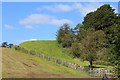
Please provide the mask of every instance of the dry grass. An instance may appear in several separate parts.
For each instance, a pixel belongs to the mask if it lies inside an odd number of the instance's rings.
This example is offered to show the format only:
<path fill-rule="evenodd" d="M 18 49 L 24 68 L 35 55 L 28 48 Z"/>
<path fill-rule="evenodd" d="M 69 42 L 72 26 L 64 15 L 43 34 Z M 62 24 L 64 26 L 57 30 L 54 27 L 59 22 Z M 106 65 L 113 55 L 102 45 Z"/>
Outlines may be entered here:
<path fill-rule="evenodd" d="M 2 77 L 5 78 L 52 78 L 56 77 L 54 78 L 66 77 L 64 78 L 69 77 L 90 77 L 87 73 L 74 70 L 63 66 L 58 64 L 56 64 L 50 61 L 48 61 L 44 59 L 39 58 L 39 57 L 23 53 L 16 51 L 13 49 L 8 49 L 4 48 L 2 49 L 3 51 L 3 58 L 2 56 L 3 67 L 2 71 L 3 71 Z"/>

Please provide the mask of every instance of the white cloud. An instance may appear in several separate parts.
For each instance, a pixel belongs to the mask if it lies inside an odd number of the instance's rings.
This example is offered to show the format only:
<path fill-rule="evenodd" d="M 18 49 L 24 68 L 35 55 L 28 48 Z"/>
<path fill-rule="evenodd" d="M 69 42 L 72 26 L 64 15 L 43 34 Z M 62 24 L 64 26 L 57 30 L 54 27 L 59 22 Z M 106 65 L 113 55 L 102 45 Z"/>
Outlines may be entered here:
<path fill-rule="evenodd" d="M 50 24 L 58 26 L 60 26 L 65 23 L 71 24 L 74 23 L 70 20 L 66 19 L 58 19 L 52 16 L 47 15 L 43 14 L 32 14 L 30 15 L 24 19 L 20 21 L 20 24 L 24 25 L 28 28 L 31 28 L 36 25 L 45 24 Z"/>
<path fill-rule="evenodd" d="M 96 9 L 103 5 L 104 4 L 98 3 L 93 3 L 95 2 L 91 3 L 87 3 L 85 4 L 79 3 L 75 3 L 74 5 L 75 7 L 82 16 L 85 16 L 87 13 L 92 12 L 96 10 L 98 10 Z"/>
<path fill-rule="evenodd" d="M 62 12 L 75 11 L 79 12 L 82 16 L 84 16 L 88 13 L 92 11 L 94 11 L 102 5 L 101 3 L 92 2 L 90 3 L 74 3 L 70 5 L 68 4 L 56 4 L 49 6 L 44 6 L 40 8 L 36 9 L 41 11 L 42 9 L 45 10 L 46 10 L 54 12 Z"/>
<path fill-rule="evenodd" d="M 72 24 L 73 22 L 67 19 L 54 19 L 50 22 L 53 24 L 60 26 L 65 23 L 67 23 Z"/>
<path fill-rule="evenodd" d="M 30 39 L 27 41 L 35 41 L 39 39 L 37 39 Z"/>
<path fill-rule="evenodd" d="M 7 29 L 13 29 L 13 26 L 8 24 L 6 24 L 3 26 Z"/>
<path fill-rule="evenodd" d="M 70 5 L 58 4 L 54 4 L 56 5 L 48 6 L 43 6 L 43 10 L 44 9 L 54 12 L 65 12 L 73 10 L 73 6 L 72 8 Z"/>

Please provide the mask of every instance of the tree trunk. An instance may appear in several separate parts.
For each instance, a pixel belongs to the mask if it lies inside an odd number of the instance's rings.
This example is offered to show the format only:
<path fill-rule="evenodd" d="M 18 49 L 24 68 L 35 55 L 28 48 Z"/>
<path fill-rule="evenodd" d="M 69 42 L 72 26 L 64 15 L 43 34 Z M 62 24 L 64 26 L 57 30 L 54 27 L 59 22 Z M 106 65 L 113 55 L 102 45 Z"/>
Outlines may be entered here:
<path fill-rule="evenodd" d="M 92 60 L 88 61 L 90 62 L 90 69 L 92 70 L 93 69 L 92 66 L 93 62 L 92 64 Z"/>

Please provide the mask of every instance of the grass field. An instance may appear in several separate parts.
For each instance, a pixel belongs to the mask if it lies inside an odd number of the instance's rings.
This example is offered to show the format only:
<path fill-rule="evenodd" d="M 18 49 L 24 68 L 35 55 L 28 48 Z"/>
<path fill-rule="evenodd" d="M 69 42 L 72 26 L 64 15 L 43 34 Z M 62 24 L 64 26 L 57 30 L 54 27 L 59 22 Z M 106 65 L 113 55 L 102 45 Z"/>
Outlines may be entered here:
<path fill-rule="evenodd" d="M 67 77 L 91 77 L 88 74 L 82 71 L 81 72 L 79 71 L 74 70 L 70 68 L 65 67 L 63 66 L 50 61 L 45 60 L 47 59 L 42 59 L 36 56 L 31 55 L 16 51 L 17 50 L 4 48 L 2 50 L 3 55 L 2 58 L 2 64 L 3 62 L 2 67 L 3 67 L 2 72 L 3 72 L 2 75 L 3 78 L 45 78 L 50 77 L 48 78 L 52 77 L 55 78 L 62 77 L 66 78 Z"/>
<path fill-rule="evenodd" d="M 25 48 L 29 50 L 33 50 L 37 52 L 38 52 L 52 56 L 53 56 L 60 59 L 74 63 L 78 64 L 82 66 L 88 66 L 89 64 L 89 62 L 87 61 L 83 61 L 79 59 L 73 58 L 72 59 L 72 55 L 71 55 L 69 50 L 65 49 L 64 49 L 54 40 L 39 40 L 37 41 L 29 41 L 21 43 L 20 46 Z M 101 65 L 95 65 L 95 64 L 93 65 L 97 67 L 101 67 L 110 68 L 110 69 L 113 67 L 109 66 Z"/>
<path fill-rule="evenodd" d="M 50 41 L 46 40 L 48 41 L 31 41 L 25 42 L 21 44 L 20 45 L 20 46 L 25 48 L 29 50 L 33 50 L 37 52 L 38 52 L 52 56 L 53 56 L 60 59 L 71 62 L 79 64 L 83 66 L 87 66 L 90 64 L 86 61 L 83 61 L 85 62 L 78 60 L 80 59 L 74 59 L 72 58 L 72 54 L 70 54 L 70 51 L 66 49 L 64 49 L 59 45 L 58 45 L 56 41 L 52 41 L 48 40 Z"/>

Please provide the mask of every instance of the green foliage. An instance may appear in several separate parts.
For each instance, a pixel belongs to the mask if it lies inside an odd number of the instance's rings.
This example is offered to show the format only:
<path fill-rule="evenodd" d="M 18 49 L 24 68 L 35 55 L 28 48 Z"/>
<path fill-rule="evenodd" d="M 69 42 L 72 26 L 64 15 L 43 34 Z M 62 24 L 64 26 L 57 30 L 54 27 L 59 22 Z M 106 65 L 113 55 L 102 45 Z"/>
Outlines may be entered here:
<path fill-rule="evenodd" d="M 63 24 L 63 26 L 61 26 L 57 33 L 57 40 L 59 44 L 60 44 L 65 48 L 66 47 L 70 47 L 74 40 L 74 35 L 72 29 L 71 30 L 68 24 Z"/>
<path fill-rule="evenodd" d="M 115 65 L 114 69 L 114 73 L 115 73 L 118 79 L 116 80 L 120 80 L 120 59 L 118 63 L 116 64 L 118 65 Z"/>
<path fill-rule="evenodd" d="M 79 43 L 75 42 L 74 42 L 71 47 L 71 49 L 74 59 L 75 57 L 79 58 L 81 54 L 80 51 Z"/>
<path fill-rule="evenodd" d="M 120 32 L 118 24 L 114 23 L 116 24 L 114 24 L 105 30 L 107 32 L 105 32 L 107 36 L 108 41 L 109 39 L 109 44 L 116 44 L 116 43 L 118 39 L 119 32 Z"/>
<path fill-rule="evenodd" d="M 38 41 L 30 41 L 24 42 L 19 45 L 20 46 L 28 50 L 32 50 L 38 52 L 39 53 L 46 54 L 53 57 L 66 61 L 73 63 L 75 63 L 82 66 L 88 66 L 89 64 L 89 62 L 87 61 L 83 61 L 82 59 L 76 58 L 72 58 L 74 57 L 70 54 L 71 52 L 71 48 L 62 48 L 62 46 L 61 46 L 56 42 L 58 41 L 50 40 L 40 40 Z M 101 67 L 110 68 L 111 70 L 111 65 L 110 67 L 108 66 L 102 65 L 98 64 L 100 65 L 94 65 L 97 67 Z"/>
<path fill-rule="evenodd" d="M 83 25 L 79 23 L 79 25 L 78 23 L 74 29 L 75 30 L 80 31 L 80 28 L 84 26 Z"/>
<path fill-rule="evenodd" d="M 109 7 L 111 6 L 106 4 L 102 6 L 95 11 L 93 12 L 88 13 L 84 18 L 83 25 L 85 30 L 87 30 L 84 32 L 87 32 L 90 27 L 91 29 L 91 27 L 95 29 L 97 33 L 98 29 L 99 30 L 105 31 L 104 32 L 106 36 L 107 41 L 107 45 L 102 47 L 102 50 L 98 51 L 101 53 L 98 56 L 100 57 L 96 60 L 101 60 L 99 59 L 103 58 L 102 60 L 106 62 L 107 62 L 107 64 L 113 65 L 117 66 L 116 68 L 117 72 L 116 75 L 119 77 L 118 75 L 120 75 L 120 69 L 118 69 L 118 66 L 116 65 L 119 65 L 120 59 L 120 15 L 117 16 L 114 11 L 116 10 L 112 9 L 112 7 Z M 86 36 L 91 36 L 87 34 L 82 34 L 83 36 L 88 35 Z M 103 55 L 105 56 L 100 58 L 101 55 Z M 84 44 L 86 41 L 88 40 L 84 41 Z M 84 52 L 82 53 L 85 53 L 85 49 Z M 80 43 L 82 41 L 81 39 Z M 98 42 L 97 45 L 99 45 Z M 98 50 L 96 49 L 95 49 L 96 51 Z M 91 57 L 90 54 L 89 57 Z M 90 50 L 92 50 L 91 48 Z M 80 40 L 80 37 L 79 38 Z M 90 37 L 89 38 L 90 40 Z M 95 54 L 94 55 L 95 57 Z"/>
<path fill-rule="evenodd" d="M 91 67 L 92 66 L 92 62 L 94 61 L 107 65 L 112 65 L 116 66 L 119 65 L 120 59 L 120 15 L 117 16 L 115 12 L 114 13 L 115 9 L 113 9 L 110 5 L 106 4 L 96 10 L 96 11 L 88 13 L 84 18 L 83 25 L 78 23 L 74 29 L 75 31 L 74 36 L 75 34 L 74 40 L 73 44 L 72 42 L 71 50 L 74 57 L 81 58 L 90 62 Z M 116 67 L 117 73 L 115 74 L 119 77 L 120 72 L 118 68 L 119 67 Z M 68 42 L 67 38 L 64 37 L 65 41 L 64 39 L 63 44 L 67 43 Z"/>
<path fill-rule="evenodd" d="M 117 16 L 114 11 L 115 11 L 110 5 L 106 4 L 96 10 L 96 11 L 88 13 L 84 18 L 83 24 L 78 23 L 74 29 L 71 29 L 69 25 L 67 24 L 63 24 L 57 32 L 57 41 L 31 41 L 25 42 L 19 45 L 26 49 L 35 51 L 41 53 L 46 54 L 53 57 L 67 61 L 78 64 L 83 66 L 87 66 L 90 64 L 91 68 L 93 64 L 96 60 L 96 64 L 99 64 L 99 66 L 111 65 L 114 66 L 115 70 L 114 68 L 115 73 L 118 78 L 118 80 L 120 80 L 120 15 Z M 2 47 L 4 47 L 8 46 L 6 41 L 2 45 Z M 19 50 L 19 47 L 14 46 L 16 47 L 14 48 Z M 55 68 L 55 70 L 59 72 L 60 71 Z M 12 44 L 9 44 L 10 47 L 12 47 Z M 71 56 L 70 52 L 71 54 L 72 52 L 72 58 Z M 47 65 L 51 67 L 53 66 L 49 65 Z M 100 65 L 100 64 L 104 64 L 105 65 Z M 72 73 L 75 73 L 73 70 Z M 83 61 L 81 60 L 85 60 L 85 62 Z M 66 70 L 67 72 L 67 69 Z"/>
<path fill-rule="evenodd" d="M 74 29 L 75 30 L 74 33 L 76 36 L 75 37 L 75 41 L 79 42 L 82 38 L 84 38 L 86 30 L 84 29 L 84 25 L 83 25 L 79 23 L 79 25 L 78 23 Z"/>
<path fill-rule="evenodd" d="M 120 55 L 120 16 L 117 16 L 114 11 L 115 11 L 110 5 L 106 4 L 96 10 L 96 11 L 88 13 L 84 18 L 83 24 L 78 23 L 74 29 L 71 29 L 68 24 L 63 24 L 57 32 L 57 41 L 60 45 L 59 46 L 56 42 L 55 45 L 51 45 L 51 44 L 47 42 L 47 46 L 46 48 L 46 43 L 43 44 L 43 43 L 38 44 L 38 42 L 34 42 L 29 44 L 29 42 L 22 44 L 22 46 L 28 49 L 33 49 L 39 52 L 40 52 L 65 60 L 83 65 L 85 66 L 86 64 L 88 67 L 88 63 L 89 62 L 85 63 L 81 61 L 78 61 L 78 58 L 80 59 L 89 61 L 91 68 L 94 61 L 95 62 L 96 60 L 96 63 L 107 65 L 114 65 L 116 70 L 115 69 L 116 74 L 118 77 L 119 78 L 120 73 L 119 69 Z M 73 59 L 69 53 L 70 53 L 70 50 L 73 55 L 74 59 Z M 35 45 L 37 46 L 33 46 L 33 44 Z M 77 60 L 75 60 L 76 58 Z"/>
<path fill-rule="evenodd" d="M 117 16 L 116 23 L 113 23 L 115 24 L 111 26 L 108 28 L 108 32 L 106 29 L 107 33 L 107 38 L 109 41 L 109 47 L 111 48 L 108 53 L 109 53 L 109 59 L 111 60 L 108 60 L 112 63 L 111 64 L 115 66 L 115 73 L 117 76 L 119 80 L 120 78 L 120 68 L 119 70 L 120 64 L 120 16 Z"/>
<path fill-rule="evenodd" d="M 111 6 L 106 4 L 102 6 L 95 11 L 93 12 L 88 13 L 85 17 L 83 23 L 86 29 L 87 28 L 92 27 L 96 29 L 97 30 L 104 30 L 104 28 L 108 27 L 115 23 L 116 15 L 114 11 L 115 10 L 111 8 L 113 7 L 109 7 Z"/>
<path fill-rule="evenodd" d="M 91 27 L 93 27 L 93 25 L 95 21 L 94 16 L 94 12 L 91 12 L 87 14 L 84 18 L 83 24 L 85 27 L 85 29 L 87 29 Z"/>
<path fill-rule="evenodd" d="M 98 52 L 99 51 L 105 46 L 106 46 L 106 38 L 104 37 L 106 37 L 103 31 L 99 30 L 100 31 L 94 31 L 96 30 L 89 28 L 91 29 L 88 29 L 86 33 L 86 37 L 83 38 L 80 43 L 81 43 L 80 47 L 82 55 L 81 54 L 81 58 L 82 58 L 89 61 L 91 66 L 92 66 L 92 62 L 96 60 Z"/>

